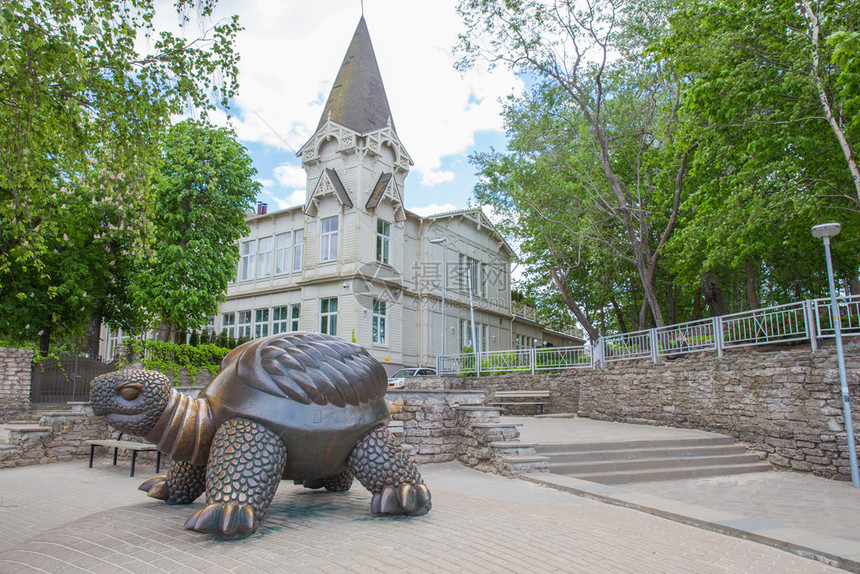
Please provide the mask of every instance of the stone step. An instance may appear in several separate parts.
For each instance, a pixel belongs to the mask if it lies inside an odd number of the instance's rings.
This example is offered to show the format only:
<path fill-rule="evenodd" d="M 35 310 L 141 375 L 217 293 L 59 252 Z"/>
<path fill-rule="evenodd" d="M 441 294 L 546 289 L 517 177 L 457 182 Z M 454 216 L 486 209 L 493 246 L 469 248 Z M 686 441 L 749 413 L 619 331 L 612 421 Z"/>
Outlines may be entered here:
<path fill-rule="evenodd" d="M 79 418 L 84 414 L 79 411 L 67 410 L 63 411 L 40 411 L 33 414 L 38 417 L 40 421 L 50 421 L 60 419 Z"/>
<path fill-rule="evenodd" d="M 769 464 L 760 462 L 747 464 L 693 467 L 655 470 L 643 470 L 624 472 L 594 473 L 575 475 L 579 479 L 604 484 L 624 484 L 641 482 L 665 481 L 739 474 L 755 472 L 766 472 L 773 470 Z"/>
<path fill-rule="evenodd" d="M 591 474 L 616 472 L 621 473 L 643 470 L 668 470 L 684 468 L 714 466 L 729 466 L 758 463 L 759 459 L 756 454 L 736 454 L 705 456 L 643 458 L 618 460 L 587 461 L 575 463 L 557 462 L 554 456 L 549 465 L 550 471 L 559 474 L 564 474 L 582 478 L 586 475 Z"/>
<path fill-rule="evenodd" d="M 599 445 L 594 445 L 596 450 L 581 452 L 560 453 L 550 452 L 536 446 L 536 451 L 552 456 L 554 462 L 565 463 L 572 463 L 606 461 L 662 458 L 669 457 L 691 457 L 738 454 L 745 454 L 749 451 L 743 445 L 733 444 L 702 446 L 685 446 L 644 448 L 599 450 Z"/>
<path fill-rule="evenodd" d="M 628 450 L 644 448 L 680 447 L 730 445 L 736 442 L 730 437 L 703 437 L 701 438 L 671 439 L 655 439 L 635 441 L 615 441 L 584 443 L 548 443 L 536 445 L 535 449 L 542 453 L 551 454 L 574 453 L 616 450 Z"/>
<path fill-rule="evenodd" d="M 502 457 L 502 461 L 509 464 L 521 464 L 526 463 L 545 462 L 549 462 L 549 457 L 532 455 L 517 455 L 507 456 L 507 455 Z"/>

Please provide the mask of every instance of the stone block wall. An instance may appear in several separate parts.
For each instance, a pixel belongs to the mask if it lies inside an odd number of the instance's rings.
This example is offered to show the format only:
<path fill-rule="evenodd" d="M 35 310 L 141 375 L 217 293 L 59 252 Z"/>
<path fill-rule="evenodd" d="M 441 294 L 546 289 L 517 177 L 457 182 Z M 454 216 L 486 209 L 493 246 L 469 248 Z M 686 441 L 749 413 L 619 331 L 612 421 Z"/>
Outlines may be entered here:
<path fill-rule="evenodd" d="M 491 377 L 428 376 L 406 379 L 406 389 L 422 389 L 483 391 L 487 393 L 487 403 L 495 400 L 494 392 L 502 390 L 550 390 L 550 397 L 544 408 L 544 413 L 576 413 L 579 407 L 579 385 L 570 385 L 568 373 L 543 373 L 532 375 L 528 373 L 512 373 Z M 516 415 L 533 413 L 533 406 L 506 407 L 503 414 Z"/>
<path fill-rule="evenodd" d="M 850 472 L 835 349 L 831 346 L 812 352 L 808 346 L 771 350 L 750 350 L 728 353 L 722 358 L 710 353 L 689 355 L 657 365 L 645 361 L 612 364 L 602 371 L 569 375 L 570 384 L 580 386 L 580 415 L 596 419 L 694 428 L 727 434 L 766 453 L 769 461 L 778 466 L 811 472 L 829 478 L 850 479 Z M 852 403 L 852 417 L 856 422 L 860 416 L 860 344 L 846 345 L 846 371 Z"/>
<path fill-rule="evenodd" d="M 28 349 L 0 348 L 0 423 L 5 422 L 19 418 L 29 412 L 32 369 L 33 351 Z"/>
<path fill-rule="evenodd" d="M 83 458 L 89 455 L 90 447 L 83 442 L 88 439 L 109 438 L 116 435 L 102 417 L 94 417 L 91 410 L 85 408 L 82 412 L 55 417 L 46 417 L 37 426 L 44 430 L 36 430 L 35 426 L 25 430 L 10 432 L 7 449 L 0 456 L 0 468 L 5 468 L 43 464 L 72 460 L 78 458 Z"/>

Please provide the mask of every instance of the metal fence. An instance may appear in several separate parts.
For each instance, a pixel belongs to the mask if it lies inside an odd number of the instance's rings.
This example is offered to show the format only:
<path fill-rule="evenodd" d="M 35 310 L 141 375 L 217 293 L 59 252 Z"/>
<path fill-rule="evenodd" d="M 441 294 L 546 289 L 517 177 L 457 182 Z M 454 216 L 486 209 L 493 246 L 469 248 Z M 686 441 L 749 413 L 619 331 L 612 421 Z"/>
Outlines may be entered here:
<path fill-rule="evenodd" d="M 548 371 L 602 366 L 609 362 L 640 359 L 650 359 L 655 362 L 660 357 L 715 351 L 722 357 L 724 350 L 759 345 L 808 341 L 815 350 L 822 339 L 834 337 L 834 326 L 829 297 L 765 308 L 646 330 L 601 337 L 595 344 L 578 347 L 551 347 L 495 351 L 439 356 L 437 360 L 437 370 L 439 374 L 490 375 L 521 371 L 532 373 Z M 860 296 L 837 298 L 842 335 L 860 335 Z"/>
<path fill-rule="evenodd" d="M 91 380 L 98 376 L 115 370 L 114 362 L 104 363 L 96 359 L 91 359 L 84 356 L 71 356 L 61 356 L 59 361 L 50 357 L 32 366 L 31 403 L 60 403 L 72 401 L 89 401 L 89 385 Z"/>

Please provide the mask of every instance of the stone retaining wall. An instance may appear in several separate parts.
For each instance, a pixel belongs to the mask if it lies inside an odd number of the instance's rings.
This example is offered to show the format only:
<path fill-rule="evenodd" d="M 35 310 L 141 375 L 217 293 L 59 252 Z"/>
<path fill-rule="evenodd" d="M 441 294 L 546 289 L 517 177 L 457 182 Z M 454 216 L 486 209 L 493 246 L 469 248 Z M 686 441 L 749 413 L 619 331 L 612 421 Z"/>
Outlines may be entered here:
<path fill-rule="evenodd" d="M 487 402 L 495 401 L 495 392 L 502 390 L 550 390 L 550 397 L 544 408 L 544 413 L 576 413 L 579 407 L 579 385 L 570 385 L 568 373 L 545 373 L 532 375 L 527 373 L 512 373 L 491 377 L 429 376 L 407 378 L 405 387 L 409 389 L 471 391 L 484 391 L 487 395 Z M 533 406 L 506 407 L 502 414 L 533 414 Z"/>
<path fill-rule="evenodd" d="M 32 372 L 33 351 L 29 349 L 0 348 L 0 423 L 20 418 L 29 412 L 30 398 L 30 387 Z"/>

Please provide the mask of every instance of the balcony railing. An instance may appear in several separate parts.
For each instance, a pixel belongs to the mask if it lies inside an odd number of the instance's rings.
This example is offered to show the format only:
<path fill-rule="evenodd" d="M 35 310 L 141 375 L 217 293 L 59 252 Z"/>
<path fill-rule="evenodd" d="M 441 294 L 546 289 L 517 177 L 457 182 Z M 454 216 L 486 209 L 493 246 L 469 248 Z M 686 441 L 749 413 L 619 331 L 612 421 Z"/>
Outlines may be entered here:
<path fill-rule="evenodd" d="M 715 351 L 721 356 L 725 350 L 751 346 L 794 342 L 808 340 L 814 350 L 823 338 L 834 338 L 834 326 L 829 299 L 823 298 L 781 305 L 641 331 L 600 337 L 596 344 L 579 347 L 551 347 L 495 351 L 439 356 L 436 361 L 438 374 L 489 375 L 521 371 L 532 373 L 548 371 L 602 366 L 609 362 L 650 358 L 654 363 L 660 357 Z M 838 298 L 839 318 L 843 335 L 860 335 L 860 296 Z"/>

